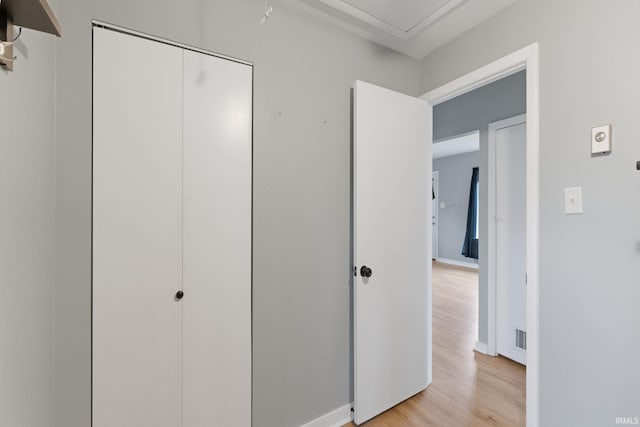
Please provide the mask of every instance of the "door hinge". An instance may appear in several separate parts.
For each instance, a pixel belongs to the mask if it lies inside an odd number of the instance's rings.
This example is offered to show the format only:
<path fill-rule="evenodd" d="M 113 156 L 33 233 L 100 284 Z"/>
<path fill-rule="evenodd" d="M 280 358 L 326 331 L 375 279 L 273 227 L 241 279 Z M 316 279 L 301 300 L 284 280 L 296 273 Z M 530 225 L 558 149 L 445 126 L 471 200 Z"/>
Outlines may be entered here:
<path fill-rule="evenodd" d="M 357 277 L 357 266 L 354 266 L 353 268 L 354 276 Z"/>
<path fill-rule="evenodd" d="M 526 272 L 525 274 L 525 285 L 529 284 L 528 283 L 528 276 Z"/>

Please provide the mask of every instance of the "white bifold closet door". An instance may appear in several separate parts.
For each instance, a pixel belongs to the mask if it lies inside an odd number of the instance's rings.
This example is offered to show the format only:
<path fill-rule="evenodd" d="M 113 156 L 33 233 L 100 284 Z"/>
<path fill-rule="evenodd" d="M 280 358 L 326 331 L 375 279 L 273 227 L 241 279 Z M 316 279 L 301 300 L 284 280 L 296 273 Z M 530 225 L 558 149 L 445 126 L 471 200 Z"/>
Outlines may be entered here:
<path fill-rule="evenodd" d="M 93 165 L 93 427 L 181 426 L 182 356 L 182 304 L 173 297 L 181 287 L 182 275 L 182 51 L 178 48 L 97 28 L 94 32 L 94 118 Z"/>
<path fill-rule="evenodd" d="M 184 268 L 183 272 L 184 288 L 184 427 L 251 426 L 250 396 L 251 390 L 251 178 L 252 69 L 248 66 L 185 50 L 184 55 Z"/>
<path fill-rule="evenodd" d="M 94 427 L 166 427 L 251 426 L 251 164 L 252 66 L 101 28 L 94 28 L 93 232 L 92 417 Z M 178 290 L 185 292 L 182 299 L 176 298 Z"/>

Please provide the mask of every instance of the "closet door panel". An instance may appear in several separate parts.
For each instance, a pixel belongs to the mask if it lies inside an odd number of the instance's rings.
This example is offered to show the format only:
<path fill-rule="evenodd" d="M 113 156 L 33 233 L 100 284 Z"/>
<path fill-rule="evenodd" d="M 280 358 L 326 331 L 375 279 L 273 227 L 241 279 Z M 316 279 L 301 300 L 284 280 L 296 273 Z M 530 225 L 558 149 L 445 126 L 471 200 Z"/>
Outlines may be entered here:
<path fill-rule="evenodd" d="M 184 313 L 184 427 L 235 426 L 251 426 L 251 255 L 252 67 L 185 50 L 184 57 Z"/>
<path fill-rule="evenodd" d="M 182 215 L 182 49 L 103 29 L 94 29 L 94 120 L 93 155 L 93 427 L 177 427 L 181 425 L 181 379 L 182 307 L 174 296 L 181 287 Z"/>

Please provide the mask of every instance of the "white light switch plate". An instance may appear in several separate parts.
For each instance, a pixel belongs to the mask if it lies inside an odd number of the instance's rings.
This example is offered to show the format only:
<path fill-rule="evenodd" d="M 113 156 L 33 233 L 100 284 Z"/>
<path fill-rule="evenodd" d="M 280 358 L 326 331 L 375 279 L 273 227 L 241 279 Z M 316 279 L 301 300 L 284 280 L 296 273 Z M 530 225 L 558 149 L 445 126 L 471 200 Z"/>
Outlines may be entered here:
<path fill-rule="evenodd" d="M 607 125 L 600 126 L 592 129 L 591 143 L 592 145 L 592 154 L 605 154 L 611 152 L 611 125 L 609 124 Z"/>
<path fill-rule="evenodd" d="M 440 209 L 445 209 L 446 207 L 446 206 L 445 202 L 440 202 Z"/>
<path fill-rule="evenodd" d="M 581 187 L 574 187 L 570 188 L 564 188 L 565 198 L 565 214 L 570 215 L 579 214 L 583 214 L 582 191 Z"/>

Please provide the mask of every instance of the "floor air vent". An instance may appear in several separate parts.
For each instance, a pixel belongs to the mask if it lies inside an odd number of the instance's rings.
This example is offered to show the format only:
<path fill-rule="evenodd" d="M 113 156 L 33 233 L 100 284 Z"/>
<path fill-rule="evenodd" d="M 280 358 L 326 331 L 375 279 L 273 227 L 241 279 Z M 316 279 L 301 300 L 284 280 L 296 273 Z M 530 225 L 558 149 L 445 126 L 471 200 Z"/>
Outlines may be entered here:
<path fill-rule="evenodd" d="M 522 349 L 522 350 L 526 350 L 526 332 L 518 329 L 515 330 L 516 334 L 516 347 Z"/>

